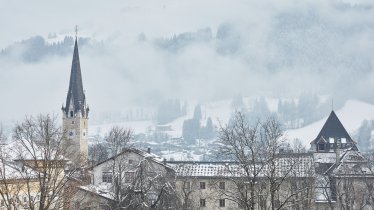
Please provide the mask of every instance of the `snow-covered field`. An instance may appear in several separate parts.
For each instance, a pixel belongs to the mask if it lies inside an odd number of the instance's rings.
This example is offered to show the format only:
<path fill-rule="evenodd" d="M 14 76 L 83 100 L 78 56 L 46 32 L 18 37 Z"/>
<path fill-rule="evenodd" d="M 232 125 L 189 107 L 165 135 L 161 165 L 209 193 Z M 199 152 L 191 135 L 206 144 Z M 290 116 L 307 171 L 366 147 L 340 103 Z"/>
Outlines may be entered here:
<path fill-rule="evenodd" d="M 124 122 L 118 123 L 113 123 L 97 125 L 93 125 L 89 127 L 90 131 L 89 130 L 90 136 L 98 135 L 103 136 L 108 133 L 110 129 L 114 126 L 118 126 L 132 129 L 134 132 L 135 133 L 146 133 L 149 128 L 150 130 L 153 126 L 154 128 L 154 122 L 150 121 L 128 121 Z"/>
<path fill-rule="evenodd" d="M 374 119 L 374 105 L 356 100 L 348 100 L 342 108 L 335 111 L 337 115 L 351 136 L 355 133 L 364 120 L 369 120 Z M 231 104 L 231 100 L 222 100 L 224 101 L 219 101 L 201 104 L 202 116 L 202 125 L 204 125 L 208 117 L 212 118 L 213 122 L 216 126 L 220 123 L 224 124 L 227 123 L 232 113 Z M 286 136 L 291 142 L 295 139 L 299 139 L 305 147 L 309 148 L 309 143 L 316 137 L 321 129 L 330 113 L 326 113 L 326 115 L 323 119 L 301 128 L 297 129 L 291 129 L 286 131 Z M 104 136 L 109 131 L 112 126 L 124 126 L 133 129 L 135 133 L 146 133 L 155 129 L 156 124 L 152 121 L 128 121 L 130 122 L 115 123 L 90 126 L 90 134 L 91 136 L 99 134 L 99 135 Z M 171 126 L 171 131 L 166 132 L 173 138 L 180 138 L 182 135 L 182 129 L 184 120 L 192 118 L 194 108 L 197 103 L 189 104 L 187 115 L 179 118 L 170 123 L 166 124 Z M 266 100 L 271 111 L 276 111 L 276 105 L 279 101 L 270 98 Z M 250 100 L 246 98 L 245 100 L 246 104 Z"/>
<path fill-rule="evenodd" d="M 221 101 L 213 102 L 209 103 L 201 104 L 202 118 L 201 125 L 205 125 L 207 118 L 211 117 L 213 124 L 217 125 L 220 123 L 227 123 L 231 115 L 231 100 L 223 100 Z M 116 126 L 121 126 L 133 129 L 135 133 L 145 133 L 148 131 L 155 129 L 156 123 L 152 121 L 126 121 L 128 122 L 115 123 L 95 125 L 90 126 L 90 136 L 99 134 L 99 135 L 103 136 L 109 131 L 111 127 Z M 197 102 L 193 103 L 189 103 L 189 106 L 187 110 L 187 114 L 169 123 L 164 125 L 171 125 L 171 131 L 166 132 L 173 138 L 178 138 L 182 136 L 182 129 L 184 121 L 193 117 L 194 108 L 197 104 Z"/>

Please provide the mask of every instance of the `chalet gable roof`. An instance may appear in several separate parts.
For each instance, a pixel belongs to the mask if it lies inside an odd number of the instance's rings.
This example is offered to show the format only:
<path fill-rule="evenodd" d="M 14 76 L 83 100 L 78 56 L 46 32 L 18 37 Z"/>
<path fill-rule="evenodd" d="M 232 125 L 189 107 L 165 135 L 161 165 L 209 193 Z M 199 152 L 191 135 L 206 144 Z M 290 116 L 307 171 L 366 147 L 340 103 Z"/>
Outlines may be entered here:
<path fill-rule="evenodd" d="M 123 155 L 127 153 L 133 153 L 143 157 L 144 158 L 151 160 L 156 163 L 163 166 L 168 169 L 171 169 L 168 165 L 164 164 L 164 160 L 160 157 L 152 153 L 145 151 L 140 150 L 135 148 L 128 148 L 126 149 L 125 149 L 120 153 L 109 158 L 101 162 L 100 162 L 94 166 L 93 167 L 93 168 L 105 163 L 109 161 L 113 160 L 119 156 Z"/>
<path fill-rule="evenodd" d="M 327 143 L 327 140 L 331 138 L 336 139 L 345 139 L 346 143 L 351 143 L 355 144 L 355 143 L 346 130 L 334 111 L 332 111 L 329 116 L 318 135 L 317 136 L 311 143 L 311 144 L 315 144 L 320 142 L 321 139 L 324 139 Z"/>

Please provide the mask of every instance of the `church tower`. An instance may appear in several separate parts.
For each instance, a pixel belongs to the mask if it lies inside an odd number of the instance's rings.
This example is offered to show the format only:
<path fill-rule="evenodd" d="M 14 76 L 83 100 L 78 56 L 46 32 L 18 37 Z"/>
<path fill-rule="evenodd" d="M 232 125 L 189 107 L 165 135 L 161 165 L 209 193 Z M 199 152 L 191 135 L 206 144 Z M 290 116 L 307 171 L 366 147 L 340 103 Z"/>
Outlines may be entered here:
<path fill-rule="evenodd" d="M 71 69 L 69 87 L 66 100 L 66 105 L 62 106 L 63 122 L 63 128 L 67 135 L 69 140 L 68 144 L 69 152 L 70 159 L 74 162 L 78 163 L 86 163 L 88 154 L 88 119 L 89 109 L 86 103 L 85 93 L 83 89 L 82 77 L 81 72 L 77 40 L 76 36 L 75 41 L 73 57 Z"/>

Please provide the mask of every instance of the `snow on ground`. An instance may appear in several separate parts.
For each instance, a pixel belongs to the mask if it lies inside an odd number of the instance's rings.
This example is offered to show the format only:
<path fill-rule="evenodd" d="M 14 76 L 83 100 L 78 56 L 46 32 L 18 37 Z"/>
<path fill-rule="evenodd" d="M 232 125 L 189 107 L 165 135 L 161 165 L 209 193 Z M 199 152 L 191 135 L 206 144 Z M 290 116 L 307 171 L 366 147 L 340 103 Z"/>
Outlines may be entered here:
<path fill-rule="evenodd" d="M 351 136 L 357 130 L 364 120 L 369 120 L 374 119 L 374 105 L 369 104 L 358 100 L 348 100 L 342 108 L 335 111 L 337 115 Z M 211 117 L 214 125 L 225 124 L 228 122 L 232 113 L 231 106 L 231 100 L 221 100 L 223 101 L 218 101 L 201 104 L 202 114 L 202 119 L 201 124 L 205 125 L 207 118 Z M 286 131 L 286 136 L 291 142 L 295 139 L 299 139 L 303 145 L 309 148 L 311 142 L 318 134 L 330 113 L 326 113 L 326 117 L 305 127 L 297 129 L 291 129 Z M 135 133 L 145 133 L 150 130 L 154 130 L 156 125 L 154 121 L 128 121 L 130 122 L 115 123 L 90 126 L 90 137 L 97 134 L 104 136 L 109 131 L 112 126 L 124 126 L 133 129 Z M 171 126 L 171 131 L 166 132 L 173 138 L 180 138 L 182 135 L 183 121 L 193 117 L 194 108 L 198 102 L 189 103 L 188 111 L 186 115 L 179 118 L 167 124 Z M 265 99 L 266 100 L 270 109 L 275 112 L 278 100 L 270 98 Z M 249 101 L 245 99 L 246 102 Z"/>
<path fill-rule="evenodd" d="M 220 101 L 212 102 L 201 104 L 202 116 L 201 124 L 204 126 L 208 118 L 211 117 L 214 125 L 219 125 L 219 123 L 226 124 L 229 120 L 232 112 L 231 109 L 231 100 L 224 100 Z M 90 126 L 90 136 L 98 135 L 103 136 L 114 126 L 121 126 L 133 129 L 135 134 L 140 133 L 145 133 L 150 130 L 155 130 L 156 123 L 152 121 L 129 121 L 125 122 L 94 125 Z M 182 135 L 183 122 L 188 119 L 193 118 L 194 110 L 195 106 L 199 103 L 195 102 L 189 102 L 188 110 L 186 115 L 179 118 L 169 123 L 165 124 L 165 126 L 171 125 L 171 131 L 164 131 L 173 138 L 180 138 Z"/>
<path fill-rule="evenodd" d="M 374 119 L 374 105 L 366 103 L 361 101 L 353 100 L 348 100 L 342 108 L 338 110 L 334 110 L 343 125 L 351 136 L 355 133 L 364 120 L 370 120 Z M 286 133 L 286 137 L 290 140 L 297 139 L 301 140 L 302 144 L 308 148 L 309 148 L 311 141 L 316 137 L 326 121 L 328 116 L 331 113 L 326 113 L 326 117 L 320 120 L 302 128 L 288 130 Z"/>
<path fill-rule="evenodd" d="M 273 112 L 277 112 L 278 108 L 278 104 L 280 99 L 274 98 L 272 98 L 266 97 L 265 100 L 270 111 Z"/>
<path fill-rule="evenodd" d="M 214 125 L 219 125 L 219 123 L 227 123 L 229 120 L 232 112 L 231 107 L 231 100 L 223 100 L 225 101 L 221 101 L 210 103 L 208 103 L 203 106 L 202 105 L 203 120 L 205 120 L 209 117 L 211 117 L 212 120 Z"/>
<path fill-rule="evenodd" d="M 89 127 L 90 131 L 89 130 L 90 136 L 97 135 L 103 136 L 108 133 L 113 126 L 118 126 L 132 129 L 136 134 L 139 133 L 146 133 L 147 131 L 147 129 L 152 128 L 152 127 L 154 124 L 154 122 L 150 121 L 129 121 L 125 122 L 117 123 L 113 123 L 98 125 L 93 125 Z"/>
<path fill-rule="evenodd" d="M 209 103 L 201 104 L 202 119 L 201 122 L 202 126 L 205 126 L 206 122 L 210 116 L 212 120 L 214 125 L 219 125 L 220 122 L 224 124 L 228 122 L 231 115 L 231 100 L 223 100 L 221 101 L 211 102 Z M 178 138 L 182 136 L 182 133 L 183 123 L 185 120 L 193 118 L 194 110 L 195 106 L 199 103 L 196 102 L 194 103 L 189 103 L 189 107 L 186 115 L 179 118 L 175 120 L 170 123 L 164 124 L 166 125 L 170 125 L 172 130 L 173 131 L 167 131 L 167 132 L 170 136 L 174 138 Z"/>
<path fill-rule="evenodd" d="M 197 161 L 201 160 L 201 156 L 203 155 L 198 155 L 191 153 L 193 152 L 183 151 L 178 152 L 170 151 L 162 151 L 161 154 L 162 157 L 168 160 L 177 161 Z"/>

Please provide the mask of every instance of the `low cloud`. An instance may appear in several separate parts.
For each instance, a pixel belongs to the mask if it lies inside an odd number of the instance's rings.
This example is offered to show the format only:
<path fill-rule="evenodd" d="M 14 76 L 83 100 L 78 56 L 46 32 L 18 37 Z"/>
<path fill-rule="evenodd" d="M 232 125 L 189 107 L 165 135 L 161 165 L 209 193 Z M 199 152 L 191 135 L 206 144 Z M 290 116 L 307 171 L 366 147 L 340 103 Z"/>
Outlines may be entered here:
<path fill-rule="evenodd" d="M 61 38 L 74 35 L 73 29 L 75 24 L 79 25 L 79 36 L 90 38 L 90 44 L 80 46 L 80 54 L 82 71 L 87 98 L 92 110 L 97 113 L 122 110 L 135 106 L 151 107 L 157 105 L 162 99 L 173 98 L 202 101 L 229 98 L 239 94 L 244 96 L 267 95 L 282 97 L 296 96 L 302 92 L 314 92 L 319 94 L 338 95 L 344 97 L 363 98 L 370 101 L 374 101 L 371 93 L 374 88 L 373 82 L 374 26 L 371 20 L 374 19 L 373 4 L 368 2 L 314 1 L 238 1 L 179 1 L 161 0 L 149 2 L 144 0 L 107 2 L 95 1 L 69 1 L 62 3 L 41 1 L 39 6 L 33 3 L 1 0 L 0 4 L 5 5 L 0 13 L 0 27 L 9 26 L 0 40 L 0 48 L 5 49 L 13 44 L 41 34 L 49 43 L 48 34 L 55 34 Z M 72 45 L 70 54 L 54 54 L 46 56 L 35 62 L 26 62 L 19 57 L 26 50 L 21 47 L 11 54 L 0 59 L 2 109 L 0 113 L 1 121 L 18 120 L 26 114 L 45 112 L 59 113 L 59 109 L 66 96 L 72 56 Z M 19 13 L 15 18 L 13 14 L 16 8 Z"/>

